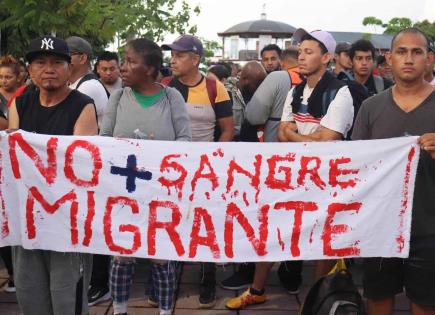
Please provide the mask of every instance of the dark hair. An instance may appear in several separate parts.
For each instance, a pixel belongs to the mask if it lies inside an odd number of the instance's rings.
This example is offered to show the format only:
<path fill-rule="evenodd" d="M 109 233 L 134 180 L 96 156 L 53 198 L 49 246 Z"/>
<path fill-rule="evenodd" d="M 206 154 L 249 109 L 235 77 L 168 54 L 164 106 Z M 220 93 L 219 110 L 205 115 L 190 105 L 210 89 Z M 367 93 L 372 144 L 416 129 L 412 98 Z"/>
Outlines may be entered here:
<path fill-rule="evenodd" d="M 102 60 L 107 61 L 115 60 L 118 65 L 119 63 L 119 58 L 117 53 L 108 51 L 104 51 L 104 52 L 100 54 L 97 58 L 97 63 Z"/>
<path fill-rule="evenodd" d="M 324 44 L 320 41 L 315 38 L 309 34 L 306 34 L 302 36 L 300 43 L 307 40 L 316 41 L 319 45 L 321 49 L 322 54 L 324 54 L 328 53 L 328 50 Z"/>
<path fill-rule="evenodd" d="M 409 27 L 411 28 L 406 28 L 400 31 L 396 34 L 394 36 L 391 42 L 391 51 L 397 38 L 400 34 L 409 33 L 416 34 L 420 34 L 426 41 L 426 46 L 427 52 L 433 51 L 432 50 L 430 46 L 431 41 L 427 35 L 423 32 L 417 28 L 413 27 Z"/>
<path fill-rule="evenodd" d="M 209 68 L 208 71 L 214 74 L 220 80 L 228 78 L 231 74 L 231 73 L 224 65 L 220 64 L 216 65 L 215 65 Z"/>
<path fill-rule="evenodd" d="M 128 41 L 127 46 L 133 49 L 137 53 L 143 55 L 144 64 L 151 67 L 155 67 L 154 68 L 153 78 L 157 78 L 162 66 L 163 62 L 163 56 L 161 48 L 154 42 L 148 39 L 144 38 L 139 38 Z"/>
<path fill-rule="evenodd" d="M 216 65 L 224 66 L 227 70 L 230 75 L 231 75 L 232 69 L 232 68 L 231 64 L 230 64 L 226 62 L 221 62 L 223 61 L 219 62 Z"/>
<path fill-rule="evenodd" d="M 373 44 L 368 40 L 364 39 L 360 39 L 352 44 L 350 49 L 349 50 L 348 54 L 351 60 L 354 58 L 356 51 L 371 52 L 373 60 L 374 58 L 375 60 L 375 48 Z"/>
<path fill-rule="evenodd" d="M 280 47 L 275 44 L 271 44 L 264 46 L 262 50 L 261 51 L 260 56 L 263 56 L 263 53 L 266 51 L 276 51 L 279 57 L 281 57 L 282 51 Z"/>
<path fill-rule="evenodd" d="M 281 56 L 281 60 L 284 60 L 288 58 L 293 58 L 297 60 L 299 54 L 297 49 L 296 47 L 294 48 L 285 49 L 282 53 Z"/>
<path fill-rule="evenodd" d="M 6 55 L 0 58 L 0 68 L 2 67 L 6 67 L 10 68 L 14 72 L 16 76 L 18 76 L 20 72 L 20 65 L 18 61 L 12 56 L 10 55 Z"/>

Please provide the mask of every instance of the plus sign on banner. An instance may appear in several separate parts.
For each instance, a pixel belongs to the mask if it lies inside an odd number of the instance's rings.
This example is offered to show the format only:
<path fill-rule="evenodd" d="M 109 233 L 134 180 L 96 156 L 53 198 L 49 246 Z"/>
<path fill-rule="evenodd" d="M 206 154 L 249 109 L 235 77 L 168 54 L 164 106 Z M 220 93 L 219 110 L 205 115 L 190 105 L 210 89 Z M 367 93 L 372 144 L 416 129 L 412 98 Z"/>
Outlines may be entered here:
<path fill-rule="evenodd" d="M 177 260 L 206 261 L 270 261 L 351 257 L 404 257 L 408 256 L 415 176 L 420 152 L 414 137 L 369 141 L 352 141 L 312 143 L 198 143 L 121 139 L 102 137 L 69 137 L 41 135 L 19 131 L 11 134 L 0 133 L 0 246 L 19 245 L 27 248 L 46 249 L 64 252 L 83 252 Z"/>

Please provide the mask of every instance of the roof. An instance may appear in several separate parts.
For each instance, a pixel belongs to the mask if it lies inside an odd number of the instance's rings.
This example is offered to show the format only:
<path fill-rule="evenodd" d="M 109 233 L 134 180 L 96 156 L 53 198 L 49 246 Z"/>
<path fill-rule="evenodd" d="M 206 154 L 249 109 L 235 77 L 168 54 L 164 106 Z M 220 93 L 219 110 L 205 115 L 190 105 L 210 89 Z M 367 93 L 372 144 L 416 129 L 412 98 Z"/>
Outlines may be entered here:
<path fill-rule="evenodd" d="M 228 36 L 237 35 L 242 38 L 254 38 L 260 35 L 270 35 L 275 38 L 290 38 L 296 29 L 296 28 L 288 24 L 281 22 L 264 19 L 259 19 L 261 20 L 256 20 L 243 22 L 233 26 L 221 33 L 218 33 L 219 36 Z"/>
<path fill-rule="evenodd" d="M 353 43 L 360 39 L 364 38 L 370 40 L 376 49 L 386 50 L 390 50 L 391 43 L 393 36 L 384 34 L 370 34 L 355 32 L 330 32 L 336 41 L 337 42 L 346 42 Z"/>

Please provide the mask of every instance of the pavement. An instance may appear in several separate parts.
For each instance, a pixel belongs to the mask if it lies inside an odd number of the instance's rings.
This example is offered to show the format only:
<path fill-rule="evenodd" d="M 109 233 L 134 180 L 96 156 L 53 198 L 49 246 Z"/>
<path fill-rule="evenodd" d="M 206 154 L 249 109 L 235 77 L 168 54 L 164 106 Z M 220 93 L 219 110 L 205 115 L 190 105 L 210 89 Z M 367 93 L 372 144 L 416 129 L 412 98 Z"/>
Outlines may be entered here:
<path fill-rule="evenodd" d="M 267 284 L 266 292 L 268 299 L 266 303 L 253 306 L 241 311 L 230 311 L 225 308 L 225 301 L 229 298 L 239 294 L 243 291 L 231 291 L 222 289 L 219 285 L 216 286 L 217 302 L 213 309 L 205 310 L 198 309 L 198 295 L 200 271 L 198 263 L 184 263 L 179 267 L 178 288 L 176 295 L 176 302 L 173 315 L 285 315 L 297 314 L 300 304 L 304 299 L 310 287 L 313 283 L 313 262 L 307 262 L 304 266 L 304 282 L 298 295 L 290 295 L 280 286 L 276 271 L 279 264 L 275 264 L 274 269 L 270 275 Z M 130 298 L 128 311 L 130 315 L 158 315 L 158 310 L 149 306 L 146 301 L 145 288 L 149 274 L 149 263 L 145 260 L 138 260 Z M 7 293 L 0 289 L 0 315 L 14 315 L 21 314 L 15 295 L 11 293 Z M 401 293 L 396 299 L 394 315 L 401 315 L 410 314 L 409 305 L 405 296 Z M 106 302 L 90 308 L 90 315 L 113 315 L 113 310 L 110 302 Z M 231 264 L 224 266 L 218 266 L 217 275 L 218 283 L 233 273 L 235 266 Z M 361 267 L 358 262 L 350 268 L 357 286 L 361 289 Z M 7 280 L 7 273 L 0 260 L 0 288 Z"/>

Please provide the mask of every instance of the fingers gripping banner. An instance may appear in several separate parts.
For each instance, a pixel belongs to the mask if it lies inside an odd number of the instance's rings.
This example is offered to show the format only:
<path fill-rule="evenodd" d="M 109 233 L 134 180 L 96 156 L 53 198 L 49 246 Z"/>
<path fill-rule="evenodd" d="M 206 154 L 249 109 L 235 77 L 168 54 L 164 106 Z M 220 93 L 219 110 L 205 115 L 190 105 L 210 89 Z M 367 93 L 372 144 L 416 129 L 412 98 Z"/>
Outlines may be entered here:
<path fill-rule="evenodd" d="M 206 261 L 270 261 L 348 257 L 407 257 L 409 249 L 412 201 L 419 151 L 415 137 L 370 141 L 308 143 L 195 143 L 152 141 L 95 137 L 63 137 L 40 135 L 18 131 L 1 137 L 0 246 L 19 245 L 31 249 L 43 249 L 66 252 L 83 252 L 177 260 Z"/>

